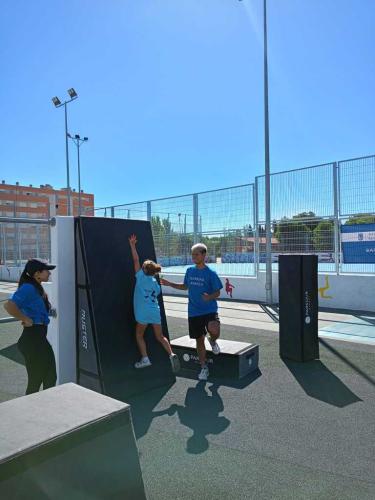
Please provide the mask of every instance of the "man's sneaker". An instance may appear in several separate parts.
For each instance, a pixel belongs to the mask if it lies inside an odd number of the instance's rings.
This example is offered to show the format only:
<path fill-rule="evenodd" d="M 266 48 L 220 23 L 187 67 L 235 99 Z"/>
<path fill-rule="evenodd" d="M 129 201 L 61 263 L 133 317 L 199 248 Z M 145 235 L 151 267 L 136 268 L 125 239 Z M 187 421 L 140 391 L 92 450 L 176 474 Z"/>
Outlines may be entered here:
<path fill-rule="evenodd" d="M 209 374 L 209 370 L 207 366 L 203 367 L 202 367 L 201 371 L 198 376 L 198 379 L 202 381 L 206 381 L 208 378 Z"/>
<path fill-rule="evenodd" d="M 213 340 L 212 340 L 210 336 L 207 336 L 209 342 L 211 346 L 213 354 L 217 355 L 221 353 L 220 348 L 217 342 Z"/>
<path fill-rule="evenodd" d="M 176 373 L 180 370 L 180 362 L 178 356 L 175 354 L 171 354 L 170 357 L 170 361 L 172 366 L 172 370 L 175 374 Z"/>
<path fill-rule="evenodd" d="M 149 358 L 142 358 L 140 361 L 135 363 L 135 368 L 139 369 L 151 366 L 151 362 L 150 362 Z"/>

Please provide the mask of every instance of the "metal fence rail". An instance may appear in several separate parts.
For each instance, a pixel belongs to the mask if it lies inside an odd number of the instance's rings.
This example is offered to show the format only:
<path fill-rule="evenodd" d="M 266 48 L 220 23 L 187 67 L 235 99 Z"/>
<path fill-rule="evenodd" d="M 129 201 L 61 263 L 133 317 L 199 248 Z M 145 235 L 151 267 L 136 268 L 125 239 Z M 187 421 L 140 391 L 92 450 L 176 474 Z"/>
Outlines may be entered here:
<path fill-rule="evenodd" d="M 320 271 L 342 273 L 375 273 L 375 264 L 344 264 L 341 249 L 341 226 L 358 222 L 375 222 L 375 156 L 359 158 L 270 174 L 272 235 L 271 241 L 273 267 L 277 268 L 278 255 L 284 253 L 318 253 Z M 135 218 L 150 220 L 153 230 L 157 255 L 161 263 L 171 271 L 184 270 L 184 266 L 190 263 L 190 246 L 199 240 L 208 245 L 211 262 L 226 274 L 254 276 L 265 265 L 266 255 L 265 226 L 265 176 L 255 178 L 255 184 L 251 184 L 187 195 L 99 209 L 95 215 Z"/>
<path fill-rule="evenodd" d="M 338 162 L 338 225 L 339 227 L 357 224 L 371 224 L 375 223 L 375 156 L 364 157 L 342 161 Z M 352 264 L 347 264 L 340 262 L 340 273 L 358 273 L 375 274 L 375 264 L 364 263 Z M 338 231 L 339 246 L 342 247 L 342 232 Z"/>
<path fill-rule="evenodd" d="M 103 208 L 96 210 L 96 215 L 135 219 L 147 220 L 151 222 L 158 261 L 170 272 L 182 272 L 184 267 L 191 264 L 190 250 L 192 245 L 199 241 L 205 243 L 208 248 L 210 262 L 215 265 L 226 268 L 229 274 L 254 276 L 256 272 L 255 259 L 255 248 L 256 244 L 254 184 L 248 184 L 222 189 L 136 203 Z"/>
<path fill-rule="evenodd" d="M 95 216 L 145 220 L 151 222 L 158 260 L 167 272 L 184 272 L 186 266 L 191 264 L 190 253 L 191 246 L 199 240 L 207 245 L 211 264 L 225 275 L 254 276 L 265 267 L 266 255 L 265 220 L 265 180 L 263 175 L 255 178 L 255 183 L 215 190 L 95 209 Z M 375 273 L 375 264 L 348 264 L 343 262 L 342 245 L 342 227 L 357 224 L 375 224 L 375 155 L 270 174 L 272 234 L 271 242 L 273 267 L 277 268 L 278 255 L 284 253 L 318 253 L 320 271 L 342 273 Z M 0 258 L 2 264 L 19 266 L 32 256 L 50 259 L 50 242 L 49 221 L 0 218 Z"/>
<path fill-rule="evenodd" d="M 51 252 L 50 233 L 50 227 L 51 221 L 48 219 L 26 219 L 10 218 L 0 217 L 0 265 L 19 267 L 23 265 L 29 258 L 36 257 L 49 260 Z"/>
<path fill-rule="evenodd" d="M 335 235 L 338 230 L 336 204 L 337 194 L 337 163 L 329 163 L 317 166 L 271 174 L 271 201 L 272 239 L 272 252 L 276 255 L 287 253 L 314 253 L 319 255 L 319 269 L 330 272 L 338 271 L 340 259 L 339 249 L 336 243 Z M 264 201 L 264 191 L 265 181 L 264 176 L 258 176 L 256 180 L 258 199 L 259 215 L 258 222 L 263 230 L 265 224 Z"/>
<path fill-rule="evenodd" d="M 349 217 L 361 214 L 375 214 L 375 195 L 374 191 L 375 185 L 375 155 L 361 158 L 342 161 L 338 163 L 339 171 L 339 176 L 338 180 L 339 184 L 339 211 L 341 217 Z"/>

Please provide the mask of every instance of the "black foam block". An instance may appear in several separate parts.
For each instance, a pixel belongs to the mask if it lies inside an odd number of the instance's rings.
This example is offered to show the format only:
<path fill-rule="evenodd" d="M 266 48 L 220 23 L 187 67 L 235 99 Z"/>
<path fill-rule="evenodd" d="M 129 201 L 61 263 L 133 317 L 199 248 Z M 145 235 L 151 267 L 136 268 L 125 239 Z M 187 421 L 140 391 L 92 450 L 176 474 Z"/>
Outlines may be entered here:
<path fill-rule="evenodd" d="M 168 355 L 155 338 L 150 325 L 145 332 L 145 338 L 152 366 L 141 370 L 136 370 L 133 365 L 140 358 L 135 339 L 135 321 L 133 309 L 133 295 L 135 283 L 135 274 L 128 239 L 131 234 L 136 234 L 138 239 L 137 248 L 141 263 L 147 259 L 156 260 L 151 227 L 148 221 L 127 220 L 91 217 L 80 217 L 75 220 L 76 261 L 77 335 L 78 382 L 84 386 L 123 400 L 137 393 L 174 382 L 175 378 L 172 372 Z M 163 301 L 160 294 L 159 302 L 161 312 L 163 335 L 169 338 Z"/>
<path fill-rule="evenodd" d="M 146 498 L 144 488 L 131 418 L 129 405 L 70 383 L 9 401 L 0 404 L 0 498 L 7 500 L 31 500 L 52 499 L 56 500 L 77 499 L 83 500 L 96 499 L 128 499 L 142 500 Z"/>
<path fill-rule="evenodd" d="M 295 361 L 307 361 L 319 358 L 318 327 L 318 260 L 316 255 L 279 255 L 279 310 L 280 356 Z"/>
<path fill-rule="evenodd" d="M 257 370 L 259 361 L 259 345 L 220 339 L 218 341 L 221 351 L 220 355 L 214 355 L 211 348 L 206 340 L 207 362 L 209 368 L 210 376 L 217 377 L 230 378 L 238 380 Z M 182 370 L 197 372 L 201 369 L 196 347 L 196 341 L 188 336 L 184 336 L 172 341 L 173 350 L 179 357 Z"/>

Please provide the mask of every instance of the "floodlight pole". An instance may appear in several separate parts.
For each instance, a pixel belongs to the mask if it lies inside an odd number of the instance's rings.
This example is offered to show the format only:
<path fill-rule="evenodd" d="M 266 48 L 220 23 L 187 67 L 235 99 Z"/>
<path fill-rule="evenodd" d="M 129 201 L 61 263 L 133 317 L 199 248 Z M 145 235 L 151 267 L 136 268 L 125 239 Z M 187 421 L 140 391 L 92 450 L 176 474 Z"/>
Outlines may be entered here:
<path fill-rule="evenodd" d="M 78 173 L 78 186 L 79 194 L 78 192 L 79 200 L 79 210 L 78 214 L 80 217 L 82 212 L 81 195 L 81 182 L 80 163 L 80 145 L 78 142 L 77 147 Z"/>
<path fill-rule="evenodd" d="M 263 0 L 263 12 L 264 60 L 264 125 L 265 171 L 265 204 L 266 234 L 266 282 L 265 286 L 266 294 L 266 301 L 268 304 L 272 304 L 272 252 L 271 227 L 270 176 L 270 165 L 269 142 L 269 121 L 268 98 L 268 64 L 267 41 L 267 0 Z"/>
<path fill-rule="evenodd" d="M 265 207 L 266 229 L 266 282 L 265 286 L 266 292 L 266 301 L 268 304 L 272 304 L 272 251 L 271 228 L 270 190 L 270 165 L 269 142 L 269 120 L 268 97 L 268 64 L 267 41 L 267 1 L 263 0 L 264 42 L 264 115 L 265 137 Z"/>
<path fill-rule="evenodd" d="M 64 104 L 65 120 L 65 128 L 66 150 L 66 163 L 67 185 L 67 215 L 69 216 L 71 215 L 71 211 L 70 207 L 71 203 L 70 188 L 70 179 L 69 158 L 68 137 L 67 115 L 67 103 L 65 100 Z"/>
<path fill-rule="evenodd" d="M 52 100 L 56 108 L 64 106 L 65 124 L 65 131 L 66 153 L 66 160 L 67 182 L 67 216 L 71 215 L 70 201 L 71 201 L 70 177 L 69 166 L 69 159 L 68 136 L 68 131 L 67 108 L 67 104 L 68 104 L 79 97 L 73 88 L 68 90 L 69 97 L 70 95 L 70 100 L 64 101 L 62 104 L 56 96 Z"/>
<path fill-rule="evenodd" d="M 82 213 L 81 192 L 81 181 L 80 160 L 80 148 L 82 144 L 83 143 L 88 141 L 88 140 L 87 136 L 82 139 L 77 133 L 73 138 L 68 132 L 67 137 L 68 137 L 74 142 L 77 148 L 77 152 L 78 174 L 78 186 L 79 194 L 78 192 L 79 198 L 79 215 L 83 214 Z"/>

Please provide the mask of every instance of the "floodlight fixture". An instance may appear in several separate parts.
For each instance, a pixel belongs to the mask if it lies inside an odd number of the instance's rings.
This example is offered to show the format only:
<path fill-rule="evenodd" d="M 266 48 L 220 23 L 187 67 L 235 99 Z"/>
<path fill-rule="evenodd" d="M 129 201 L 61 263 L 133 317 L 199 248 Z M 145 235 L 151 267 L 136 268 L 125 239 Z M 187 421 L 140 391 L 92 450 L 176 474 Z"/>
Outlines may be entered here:
<path fill-rule="evenodd" d="M 73 89 L 75 88 L 69 88 L 71 89 L 67 89 L 69 90 L 67 91 L 69 95 L 71 98 L 72 99 L 77 98 L 75 97 L 79 97 L 78 96 L 75 90 Z"/>
<path fill-rule="evenodd" d="M 57 107 L 61 105 L 61 102 L 57 96 L 53 97 L 52 100 L 53 104 Z"/>

